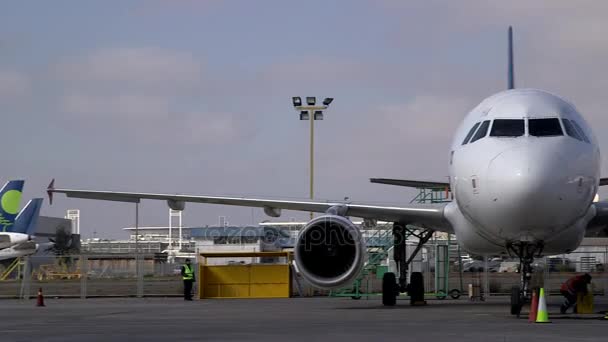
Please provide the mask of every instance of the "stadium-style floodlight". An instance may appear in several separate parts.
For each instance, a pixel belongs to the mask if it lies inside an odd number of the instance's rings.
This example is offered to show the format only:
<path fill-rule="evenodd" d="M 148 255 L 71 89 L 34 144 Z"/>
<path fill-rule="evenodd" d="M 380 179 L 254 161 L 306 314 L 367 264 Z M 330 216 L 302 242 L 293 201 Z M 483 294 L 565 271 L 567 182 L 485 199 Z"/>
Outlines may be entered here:
<path fill-rule="evenodd" d="M 292 97 L 293 106 L 296 107 L 298 107 L 302 105 L 302 101 L 300 97 Z"/>
<path fill-rule="evenodd" d="M 316 97 L 306 97 L 306 105 L 303 105 L 301 97 L 292 97 L 292 101 L 295 109 L 299 112 L 299 117 L 301 121 L 310 120 L 310 199 L 314 200 L 314 121 L 323 120 L 324 118 L 324 112 L 332 102 L 334 98 L 325 98 L 322 105 L 316 105 Z M 313 214 L 311 211 L 310 217 L 312 220 Z"/>
<path fill-rule="evenodd" d="M 323 101 L 323 105 L 328 106 L 330 105 L 333 100 L 333 98 L 325 98 Z"/>

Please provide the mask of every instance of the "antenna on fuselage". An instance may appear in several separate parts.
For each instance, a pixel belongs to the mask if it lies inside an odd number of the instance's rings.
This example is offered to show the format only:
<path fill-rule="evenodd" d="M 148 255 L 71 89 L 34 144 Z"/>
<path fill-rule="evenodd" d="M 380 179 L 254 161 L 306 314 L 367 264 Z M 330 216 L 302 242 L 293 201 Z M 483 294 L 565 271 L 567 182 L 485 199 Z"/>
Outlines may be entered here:
<path fill-rule="evenodd" d="M 513 31 L 511 26 L 509 26 L 508 33 L 508 89 L 513 89 L 515 88 L 514 81 L 514 68 L 513 47 Z"/>

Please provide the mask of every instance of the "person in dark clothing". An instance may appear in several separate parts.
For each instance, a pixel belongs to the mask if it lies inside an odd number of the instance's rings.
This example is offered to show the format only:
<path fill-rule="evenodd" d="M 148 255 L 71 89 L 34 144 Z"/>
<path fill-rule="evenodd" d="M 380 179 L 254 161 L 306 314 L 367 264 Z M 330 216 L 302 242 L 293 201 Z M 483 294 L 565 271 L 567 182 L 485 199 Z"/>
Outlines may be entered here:
<path fill-rule="evenodd" d="M 585 275 L 580 275 L 572 277 L 562 284 L 560 291 L 565 298 L 564 302 L 560 308 L 560 313 L 564 314 L 571 306 L 576 305 L 578 293 L 587 294 L 587 284 L 590 284 L 592 277 L 587 273 L 583 274 Z"/>
<path fill-rule="evenodd" d="M 183 279 L 184 291 L 184 300 L 192 301 L 192 290 L 193 284 L 195 280 L 194 269 L 190 262 L 190 259 L 186 259 L 184 265 L 182 266 L 181 273 Z"/>

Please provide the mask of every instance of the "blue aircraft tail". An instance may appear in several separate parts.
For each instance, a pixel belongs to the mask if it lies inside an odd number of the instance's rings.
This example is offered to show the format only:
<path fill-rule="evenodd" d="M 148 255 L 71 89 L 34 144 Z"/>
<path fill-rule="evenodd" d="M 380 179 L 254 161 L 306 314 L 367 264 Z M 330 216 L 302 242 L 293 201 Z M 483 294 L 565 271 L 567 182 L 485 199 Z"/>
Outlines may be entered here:
<path fill-rule="evenodd" d="M 21 233 L 31 235 L 35 234 L 38 219 L 43 200 L 42 198 L 35 198 L 30 200 L 17 216 L 14 224 L 10 232 Z"/>
<path fill-rule="evenodd" d="M 19 211 L 20 202 L 24 183 L 24 180 L 13 180 L 6 183 L 0 190 L 0 231 L 6 231 L 13 226 L 16 217 Z"/>

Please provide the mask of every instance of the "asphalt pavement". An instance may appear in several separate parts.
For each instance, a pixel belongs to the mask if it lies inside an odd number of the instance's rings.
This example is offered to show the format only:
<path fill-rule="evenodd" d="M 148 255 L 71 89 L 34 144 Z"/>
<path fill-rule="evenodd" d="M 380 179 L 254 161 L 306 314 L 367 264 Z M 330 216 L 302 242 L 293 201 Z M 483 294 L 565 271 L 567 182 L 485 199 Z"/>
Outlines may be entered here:
<path fill-rule="evenodd" d="M 36 300 L 1 300 L 0 341 L 257 341 L 316 341 L 320 340 L 347 341 L 501 341 L 603 341 L 608 331 L 608 320 L 601 320 L 602 314 L 581 316 L 575 315 L 559 315 L 559 297 L 555 296 L 548 299 L 551 324 L 531 324 L 523 317 L 518 319 L 508 314 L 508 297 L 490 298 L 485 302 L 472 302 L 466 299 L 456 300 L 433 300 L 425 307 L 410 307 L 407 300 L 399 300 L 396 307 L 383 307 L 379 299 L 319 298 L 267 299 L 257 300 L 207 300 L 187 302 L 179 298 L 148 298 L 46 299 L 47 307 L 35 307 Z M 596 297 L 596 312 L 608 310 L 608 298 Z"/>

